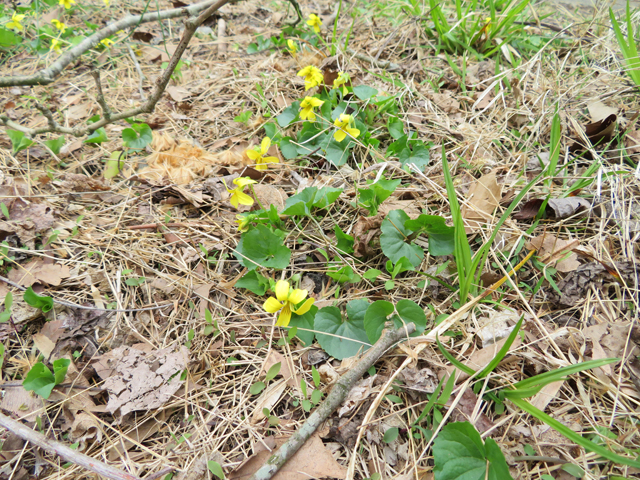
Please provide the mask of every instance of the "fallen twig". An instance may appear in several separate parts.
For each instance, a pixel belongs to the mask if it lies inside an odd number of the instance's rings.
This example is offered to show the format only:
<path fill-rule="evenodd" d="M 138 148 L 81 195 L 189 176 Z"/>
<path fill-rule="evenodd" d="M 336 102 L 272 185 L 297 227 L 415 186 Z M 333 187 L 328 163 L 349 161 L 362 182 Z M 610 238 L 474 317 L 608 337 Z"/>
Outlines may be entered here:
<path fill-rule="evenodd" d="M 47 451 L 55 453 L 65 460 L 73 463 L 107 478 L 114 480 L 141 480 L 140 477 L 122 471 L 91 457 L 77 451 L 55 440 L 51 439 L 19 422 L 8 417 L 0 412 L 0 426 L 8 430 L 23 439 Z"/>
<path fill-rule="evenodd" d="M 325 400 L 310 416 L 300 429 L 270 457 L 260 469 L 254 473 L 250 480 L 269 480 L 302 446 L 306 441 L 327 418 L 343 403 L 349 392 L 355 384 L 374 363 L 392 346 L 415 331 L 415 325 L 411 323 L 394 331 L 387 331 L 363 356 L 353 367 L 338 380 Z"/>
<path fill-rule="evenodd" d="M 99 77 L 94 74 L 98 91 L 98 101 L 103 111 L 103 118 L 86 126 L 72 128 L 60 126 L 54 119 L 52 115 L 48 115 L 43 111 L 48 121 L 48 126 L 35 129 L 29 128 L 11 120 L 5 115 L 0 115 L 0 124 L 22 132 L 32 137 L 40 134 L 54 132 L 79 136 L 88 135 L 110 123 L 144 113 L 151 113 L 164 92 L 179 61 L 198 27 L 217 10 L 226 4 L 234 2 L 239 0 L 219 0 L 213 4 L 208 1 L 198 4 L 199 9 L 190 8 L 167 10 L 165 18 L 171 18 L 187 14 L 193 14 L 208 6 L 196 19 L 185 21 L 185 29 L 181 39 L 167 67 L 162 74 L 156 81 L 156 85 L 150 96 L 142 105 L 123 112 L 114 114 L 109 111 L 102 95 Z M 155 13 L 132 17 L 128 17 L 105 28 L 88 38 L 66 53 L 56 62 L 49 67 L 34 75 L 10 77 L 0 77 L 0 87 L 4 86 L 50 84 L 68 63 L 82 55 L 83 52 L 96 45 L 101 40 L 121 29 L 132 26 L 139 22 L 163 18 L 159 13 Z"/>

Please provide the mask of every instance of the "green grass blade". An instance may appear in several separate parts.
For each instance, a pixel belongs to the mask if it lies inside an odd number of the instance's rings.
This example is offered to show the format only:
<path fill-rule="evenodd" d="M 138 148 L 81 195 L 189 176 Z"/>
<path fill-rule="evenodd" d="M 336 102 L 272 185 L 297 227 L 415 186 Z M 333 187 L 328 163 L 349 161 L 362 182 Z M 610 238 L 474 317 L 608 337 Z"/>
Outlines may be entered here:
<path fill-rule="evenodd" d="M 619 358 L 608 358 L 606 359 L 592 360 L 546 372 L 518 382 L 513 386 L 517 389 L 540 385 L 545 385 L 562 379 L 563 377 L 589 369 L 601 367 L 608 364 L 614 363 L 620 360 Z"/>
<path fill-rule="evenodd" d="M 546 424 L 563 435 L 570 440 L 589 451 L 593 452 L 615 463 L 640 468 L 640 461 L 631 459 L 617 454 L 604 447 L 593 442 L 583 437 L 558 421 L 549 416 L 526 401 L 522 399 L 510 399 L 511 402 L 540 421 Z"/>
<path fill-rule="evenodd" d="M 478 375 L 478 378 L 483 378 L 488 374 L 495 369 L 495 368 L 502 360 L 506 355 L 517 336 L 521 327 L 525 315 L 522 315 L 512 331 L 503 345 L 496 355 Z"/>
<path fill-rule="evenodd" d="M 473 375 L 477 372 L 473 369 L 465 365 L 454 357 L 445 348 L 441 343 L 437 336 L 436 338 L 437 346 L 446 359 L 457 368 L 462 371 L 469 375 Z"/>
<path fill-rule="evenodd" d="M 432 394 L 428 402 L 423 410 L 419 416 L 412 424 L 412 426 L 416 426 L 422 421 L 424 417 L 430 413 L 436 403 L 436 402 L 444 384 L 446 376 L 440 380 L 438 385 Z"/>

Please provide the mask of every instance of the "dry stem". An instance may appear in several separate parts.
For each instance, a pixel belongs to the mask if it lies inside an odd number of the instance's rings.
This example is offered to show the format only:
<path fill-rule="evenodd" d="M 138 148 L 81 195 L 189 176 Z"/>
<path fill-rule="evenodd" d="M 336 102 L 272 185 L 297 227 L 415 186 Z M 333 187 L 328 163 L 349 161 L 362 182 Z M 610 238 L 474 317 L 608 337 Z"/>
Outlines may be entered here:
<path fill-rule="evenodd" d="M 343 403 L 349 392 L 366 371 L 392 346 L 415 331 L 415 325 L 411 323 L 394 331 L 388 331 L 363 356 L 356 365 L 340 378 L 325 400 L 310 416 L 300 429 L 268 459 L 265 463 L 249 480 L 268 480 L 299 450 L 306 441 L 327 418 Z"/>

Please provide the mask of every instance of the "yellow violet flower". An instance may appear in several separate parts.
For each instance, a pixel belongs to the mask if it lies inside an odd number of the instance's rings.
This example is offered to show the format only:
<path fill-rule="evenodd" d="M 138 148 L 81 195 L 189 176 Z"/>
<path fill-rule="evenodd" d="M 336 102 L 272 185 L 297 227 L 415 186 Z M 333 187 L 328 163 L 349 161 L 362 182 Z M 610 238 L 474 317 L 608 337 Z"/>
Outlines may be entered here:
<path fill-rule="evenodd" d="M 107 48 L 110 48 L 114 43 L 114 41 L 108 38 L 106 38 L 99 42 Z"/>
<path fill-rule="evenodd" d="M 347 134 L 354 138 L 358 137 L 360 133 L 359 129 L 351 127 L 350 126 L 354 121 L 353 116 L 346 114 L 341 114 L 339 118 L 335 120 L 334 124 L 338 129 L 334 134 L 334 139 L 338 142 L 340 142 L 346 138 Z"/>
<path fill-rule="evenodd" d="M 225 187 L 231 195 L 229 202 L 236 208 L 238 208 L 239 204 L 252 206 L 254 202 L 253 198 L 243 192 L 243 189 L 248 185 L 256 183 L 256 181 L 251 179 L 247 177 L 240 177 L 233 180 L 233 182 L 237 187 L 233 189 L 228 188 L 225 182 Z"/>
<path fill-rule="evenodd" d="M 314 108 L 319 107 L 325 102 L 315 97 L 310 97 L 306 96 L 300 104 L 301 109 L 300 114 L 300 119 L 304 120 L 308 119 L 309 121 L 314 122 L 316 118 L 316 116 L 313 110 Z"/>
<path fill-rule="evenodd" d="M 51 42 L 50 51 L 53 51 L 59 55 L 62 54 L 62 53 L 59 40 L 57 39 L 52 39 Z"/>
<path fill-rule="evenodd" d="M 347 94 L 348 92 L 347 87 L 346 89 L 346 84 L 350 82 L 350 77 L 347 73 L 340 71 L 338 77 L 334 80 L 333 85 L 335 89 L 339 89 L 341 85 L 342 86 L 342 90 L 343 96 Z"/>
<path fill-rule="evenodd" d="M 297 46 L 293 40 L 288 38 L 287 43 L 290 54 L 294 57 L 296 56 L 297 50 Z"/>
<path fill-rule="evenodd" d="M 64 33 L 66 30 L 67 26 L 62 22 L 56 19 L 52 19 L 51 22 L 61 33 Z"/>
<path fill-rule="evenodd" d="M 291 290 L 289 282 L 281 280 L 276 283 L 275 290 L 276 298 L 269 297 L 263 306 L 264 310 L 270 313 L 280 312 L 275 326 L 287 326 L 291 318 L 292 312 L 298 315 L 302 315 L 308 312 L 316 299 L 311 298 L 307 299 L 298 309 L 294 308 L 307 297 L 307 290 L 295 289 Z"/>
<path fill-rule="evenodd" d="M 109 7 L 110 0 L 103 0 L 105 5 L 108 7 Z"/>
<path fill-rule="evenodd" d="M 59 5 L 64 6 L 65 9 L 67 9 L 71 8 L 72 4 L 76 4 L 75 0 L 59 0 Z"/>
<path fill-rule="evenodd" d="M 314 14 L 310 14 L 308 19 L 306 23 L 313 28 L 316 33 L 319 33 L 322 22 L 318 16 Z"/>
<path fill-rule="evenodd" d="M 248 225 L 251 219 L 251 216 L 247 215 L 236 215 L 236 221 L 238 224 L 238 231 L 241 232 L 245 232 L 249 230 Z"/>
<path fill-rule="evenodd" d="M 321 70 L 314 66 L 308 66 L 298 71 L 297 76 L 305 77 L 305 90 L 308 90 L 322 83 L 324 79 Z"/>
<path fill-rule="evenodd" d="M 259 149 L 249 149 L 245 151 L 245 152 L 250 159 L 255 162 L 256 166 L 255 167 L 256 170 L 267 170 L 267 163 L 279 163 L 279 158 L 271 156 L 269 157 L 265 157 L 271 145 L 271 139 L 268 137 L 264 137 L 262 141 Z"/>
<path fill-rule="evenodd" d="M 14 12 L 11 17 L 11 21 L 6 24 L 6 28 L 11 29 L 18 31 L 23 31 L 24 29 L 23 25 L 20 22 L 25 18 L 25 14 L 17 14 L 17 12 Z"/>

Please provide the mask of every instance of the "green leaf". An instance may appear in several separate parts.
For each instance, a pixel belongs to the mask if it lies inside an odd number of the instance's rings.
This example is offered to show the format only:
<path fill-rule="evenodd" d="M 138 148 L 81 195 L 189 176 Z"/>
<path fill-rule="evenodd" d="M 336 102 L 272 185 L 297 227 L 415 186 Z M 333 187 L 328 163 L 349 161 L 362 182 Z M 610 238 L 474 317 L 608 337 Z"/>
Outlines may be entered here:
<path fill-rule="evenodd" d="M 399 429 L 396 427 L 392 427 L 388 429 L 384 433 L 383 437 L 383 441 L 386 443 L 390 443 L 392 442 L 398 437 L 399 433 Z"/>
<path fill-rule="evenodd" d="M 106 160 L 105 167 L 103 174 L 104 178 L 109 179 L 116 177 L 120 172 L 124 166 L 124 160 L 120 160 L 123 156 L 121 151 L 115 151 L 111 153 L 110 158 Z"/>
<path fill-rule="evenodd" d="M 334 230 L 336 237 L 337 243 L 336 248 L 345 254 L 352 254 L 354 251 L 353 247 L 354 243 L 354 237 L 343 232 L 341 228 L 337 224 L 334 226 Z"/>
<path fill-rule="evenodd" d="M 69 366 L 71 362 L 68 358 L 64 358 L 53 361 L 54 379 L 56 385 L 63 383 Z"/>
<path fill-rule="evenodd" d="M 348 136 L 340 142 L 338 142 L 332 137 L 324 149 L 326 159 L 335 166 L 339 167 L 345 164 L 349 157 L 351 149 L 350 148 L 354 143 Z"/>
<path fill-rule="evenodd" d="M 423 144 L 415 144 L 412 151 L 409 147 L 402 150 L 398 155 L 398 159 L 403 166 L 413 164 L 420 170 L 421 170 L 428 165 L 430 160 L 429 147 Z"/>
<path fill-rule="evenodd" d="M 42 362 L 37 362 L 30 370 L 27 374 L 23 382 L 23 387 L 28 391 L 33 391 L 37 394 L 46 399 L 48 399 L 52 391 L 56 384 L 54 375 L 51 372 Z"/>
<path fill-rule="evenodd" d="M 7 49 L 12 47 L 21 43 L 22 38 L 16 35 L 11 31 L 5 28 L 0 27 L 0 48 Z"/>
<path fill-rule="evenodd" d="M 0 210 L 4 216 L 5 216 L 6 220 L 10 220 L 10 213 L 8 208 L 6 204 L 4 203 L 0 203 Z"/>
<path fill-rule="evenodd" d="M 318 388 L 321 380 L 319 372 L 314 365 L 313 367 L 312 365 L 312 376 L 315 387 Z"/>
<path fill-rule="evenodd" d="M 454 422 L 446 425 L 438 435 L 434 442 L 432 451 L 435 464 L 434 468 L 435 480 L 513 480 L 503 455 L 496 443 L 491 439 L 487 439 L 484 445 L 479 434 L 469 422 Z"/>
<path fill-rule="evenodd" d="M 369 269 L 363 274 L 363 278 L 367 279 L 368 280 L 372 280 L 376 278 L 382 273 L 380 270 L 376 269 Z"/>
<path fill-rule="evenodd" d="M 312 206 L 316 208 L 325 208 L 334 203 L 343 191 L 343 189 L 341 188 L 321 187 L 323 188 L 318 189 L 315 195 Z"/>
<path fill-rule="evenodd" d="M 221 465 L 218 462 L 214 461 L 207 461 L 207 466 L 210 472 L 217 477 L 222 480 L 226 479 L 225 478 Z"/>
<path fill-rule="evenodd" d="M 571 463 L 567 463 L 562 465 L 561 469 L 573 476 L 580 479 L 584 477 L 585 473 L 585 472 L 582 468 L 577 465 Z"/>
<path fill-rule="evenodd" d="M 353 87 L 353 93 L 361 100 L 366 100 L 377 95 L 378 94 L 378 90 L 372 87 L 365 85 L 361 85 Z"/>
<path fill-rule="evenodd" d="M 291 105 L 283 110 L 281 114 L 276 117 L 277 122 L 280 127 L 284 128 L 288 126 L 297 119 L 299 114 L 300 108 L 300 102 L 296 101 Z"/>
<path fill-rule="evenodd" d="M 64 136 L 61 136 L 56 139 L 47 140 L 43 142 L 56 156 L 60 153 L 60 150 L 65 143 L 65 139 Z"/>
<path fill-rule="evenodd" d="M 248 110 L 234 117 L 234 122 L 241 123 L 245 123 L 249 120 L 253 113 L 252 111 Z"/>
<path fill-rule="evenodd" d="M 411 336 L 416 336 L 423 332 L 426 326 L 426 316 L 423 309 L 413 301 L 404 299 L 396 303 L 396 311 L 398 312 L 399 318 L 394 316 L 394 324 L 396 329 L 400 328 L 409 323 L 414 323 L 416 326 L 416 330 Z"/>
<path fill-rule="evenodd" d="M 369 306 L 365 314 L 364 321 L 364 326 L 368 339 L 371 344 L 374 344 L 380 337 L 388 316 L 392 314 L 394 310 L 393 304 L 387 301 L 379 300 Z"/>
<path fill-rule="evenodd" d="M 281 238 L 273 233 L 264 225 L 261 224 L 243 234 L 235 252 L 234 253 L 240 264 L 252 271 L 260 265 L 266 268 L 283 269 L 289 265 L 291 254 L 291 250 L 283 245 Z"/>
<path fill-rule="evenodd" d="M 96 130 L 83 141 L 83 143 L 88 143 L 99 144 L 108 141 L 108 138 L 105 130 L 102 126 Z"/>
<path fill-rule="evenodd" d="M 339 269 L 336 267 L 329 268 L 326 275 L 335 280 L 340 284 L 349 283 L 356 283 L 360 281 L 361 277 L 355 273 L 353 269 L 350 265 L 346 265 Z"/>
<path fill-rule="evenodd" d="M 364 325 L 364 318 L 370 303 L 365 298 L 349 301 L 346 308 L 348 318 L 343 320 L 340 310 L 336 307 L 325 307 L 319 310 L 315 317 L 314 324 L 318 341 L 322 348 L 330 355 L 339 360 L 353 356 L 370 348 L 369 341 Z"/>
<path fill-rule="evenodd" d="M 446 225 L 444 218 L 434 215 L 429 215 L 421 214 L 417 219 L 411 220 L 407 220 L 404 225 L 407 230 L 415 232 L 420 231 L 426 233 L 429 238 L 429 251 L 431 255 L 436 256 L 448 255 L 453 254 L 455 247 L 455 228 Z"/>
<path fill-rule="evenodd" d="M 250 390 L 249 390 L 252 395 L 256 395 L 262 392 L 266 386 L 264 382 L 260 381 L 259 381 L 250 386 Z"/>
<path fill-rule="evenodd" d="M 281 362 L 278 362 L 270 367 L 267 373 L 265 378 L 265 382 L 268 382 L 272 380 L 277 376 L 280 371 L 281 367 Z"/>
<path fill-rule="evenodd" d="M 315 389 L 317 390 L 313 390 L 313 391 L 310 398 L 312 403 L 317 405 L 320 401 L 321 400 L 323 395 L 322 391 Z"/>
<path fill-rule="evenodd" d="M 404 135 L 404 122 L 397 117 L 391 116 L 388 118 L 387 125 L 390 136 L 396 140 L 401 139 Z"/>
<path fill-rule="evenodd" d="M 292 143 L 290 137 L 284 137 L 280 142 L 279 146 L 282 153 L 285 159 L 289 160 L 295 158 L 299 155 L 298 152 L 297 146 Z"/>
<path fill-rule="evenodd" d="M 344 189 L 338 188 L 323 187 L 319 189 L 316 187 L 307 187 L 299 193 L 288 198 L 285 202 L 285 207 L 281 214 L 288 215 L 293 215 L 306 216 L 310 215 L 312 208 L 325 208 L 335 202 Z"/>
<path fill-rule="evenodd" d="M 24 293 L 23 298 L 26 303 L 31 306 L 37 308 L 41 310 L 45 313 L 49 311 L 53 308 L 53 299 L 50 297 L 37 295 L 30 286 Z"/>
<path fill-rule="evenodd" d="M 13 296 L 12 292 L 8 291 L 4 299 L 4 305 L 5 309 L 4 310 L 0 315 L 0 323 L 3 323 L 9 320 L 11 316 L 11 309 L 13 301 Z"/>
<path fill-rule="evenodd" d="M 269 279 L 266 277 L 260 274 L 255 270 L 251 270 L 236 282 L 235 287 L 240 288 L 244 288 L 249 290 L 255 294 L 259 296 L 264 295 L 269 287 Z"/>
<path fill-rule="evenodd" d="M 382 223 L 381 228 L 382 233 L 380 237 L 380 243 L 383 253 L 394 263 L 398 262 L 402 257 L 406 257 L 414 267 L 418 267 L 421 263 L 424 256 L 424 252 L 418 245 L 406 243 L 406 241 L 413 232 L 405 227 L 405 222 L 410 219 L 407 214 L 402 210 L 394 210 L 390 212 Z"/>
<path fill-rule="evenodd" d="M 145 123 L 140 123 L 136 124 L 132 124 L 131 128 L 127 128 L 122 131 L 123 144 L 129 148 L 138 150 L 143 149 L 152 141 L 153 137 L 151 128 Z"/>
<path fill-rule="evenodd" d="M 26 136 L 25 133 L 20 131 L 7 129 L 6 132 L 10 139 L 12 143 L 13 154 L 16 154 L 21 151 L 28 148 L 35 142 Z"/>
<path fill-rule="evenodd" d="M 297 336 L 303 343 L 306 347 L 312 344 L 315 337 L 314 328 L 314 318 L 318 311 L 318 309 L 314 304 L 308 312 L 303 315 L 298 315 L 293 313 L 289 324 L 289 328 L 298 327 Z"/>

